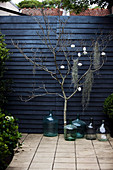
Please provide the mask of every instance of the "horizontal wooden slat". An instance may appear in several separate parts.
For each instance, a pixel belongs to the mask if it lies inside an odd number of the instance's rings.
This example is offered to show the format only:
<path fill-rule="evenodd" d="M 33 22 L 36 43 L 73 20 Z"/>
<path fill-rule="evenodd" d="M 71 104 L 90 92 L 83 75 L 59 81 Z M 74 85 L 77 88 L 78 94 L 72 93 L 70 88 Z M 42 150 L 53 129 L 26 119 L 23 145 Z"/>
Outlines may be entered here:
<path fill-rule="evenodd" d="M 58 96 L 52 94 L 38 97 L 33 99 L 28 102 L 20 101 L 20 95 L 25 99 L 29 94 L 29 92 L 33 90 L 33 85 L 35 89 L 45 84 L 49 92 L 58 93 L 62 94 L 59 84 L 47 73 L 40 69 L 36 69 L 35 75 L 33 75 L 33 65 L 28 62 L 19 51 L 19 50 L 14 47 L 11 40 L 13 40 L 19 44 L 19 46 L 23 48 L 26 55 L 32 59 L 33 55 L 33 51 L 37 50 L 36 56 L 42 57 L 41 51 L 43 53 L 43 57 L 47 57 L 45 64 L 48 68 L 50 70 L 55 72 L 55 65 L 53 55 L 48 47 L 42 42 L 43 36 L 42 32 L 38 24 L 39 20 L 41 24 L 46 35 L 46 26 L 45 28 L 43 17 L 39 16 L 34 17 L 30 16 L 0 16 L 0 28 L 2 33 L 6 35 L 5 39 L 7 46 L 10 50 L 11 54 L 11 60 L 5 63 L 9 70 L 6 73 L 5 78 L 9 78 L 13 80 L 12 88 L 13 90 L 9 97 L 9 101 L 7 109 L 11 113 L 19 119 L 19 128 L 21 132 L 32 133 L 43 133 L 43 117 L 48 115 L 50 109 L 52 109 L 59 120 L 59 132 L 63 134 L 63 108 L 64 100 Z M 99 72 L 99 74 L 95 75 L 94 82 L 91 93 L 89 105 L 87 109 L 83 113 L 81 101 L 82 97 L 82 92 L 78 92 L 68 101 L 67 114 L 67 119 L 76 119 L 77 113 L 80 113 L 82 119 L 89 123 L 89 118 L 92 116 L 96 125 L 98 125 L 101 121 L 101 120 L 106 118 L 106 116 L 103 112 L 103 103 L 106 97 L 113 92 L 113 40 L 108 44 L 108 47 L 103 51 L 106 52 L 105 64 Z M 102 36 L 106 35 L 113 30 L 113 19 L 109 17 L 77 16 L 71 16 L 68 21 L 64 28 L 64 34 L 63 38 L 69 40 L 69 45 L 65 52 L 70 51 L 69 56 L 74 56 L 76 59 L 78 51 L 82 53 L 81 41 L 86 43 L 82 46 L 86 45 L 88 54 L 92 52 L 91 43 L 91 39 L 96 39 L 98 35 L 102 32 Z M 48 18 L 49 24 L 52 28 L 50 32 L 50 40 L 54 48 L 58 39 L 58 35 L 61 31 L 60 24 L 58 20 L 58 16 L 49 16 Z M 64 88 L 65 88 L 66 95 L 70 96 L 73 92 L 73 86 L 71 78 L 71 69 L 70 73 L 65 82 Z M 79 69 L 79 75 L 83 74 L 88 67 L 89 59 L 82 54 L 80 61 L 83 65 Z M 64 60 L 64 54 L 60 51 L 57 55 L 57 61 L 59 68 L 62 62 L 65 66 L 65 70 L 61 70 L 64 76 L 67 68 L 66 65 L 67 64 Z M 76 47 L 74 49 L 69 46 L 74 43 Z M 40 90 L 38 94 L 43 94 L 44 90 Z M 68 19 L 68 17 L 63 17 L 62 15 L 61 19 Z M 38 30 L 40 37 L 36 34 Z M 58 44 L 56 50 L 59 50 Z M 70 64 L 73 64 L 72 60 Z M 55 36 L 55 32 L 57 33 Z"/>

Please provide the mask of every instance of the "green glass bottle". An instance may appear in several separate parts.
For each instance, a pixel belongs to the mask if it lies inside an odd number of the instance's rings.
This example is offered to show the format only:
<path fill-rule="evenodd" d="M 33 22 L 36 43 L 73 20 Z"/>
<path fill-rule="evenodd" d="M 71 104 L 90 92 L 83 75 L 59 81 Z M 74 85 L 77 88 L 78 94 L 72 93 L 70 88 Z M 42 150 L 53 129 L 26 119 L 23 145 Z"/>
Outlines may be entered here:
<path fill-rule="evenodd" d="M 72 121 L 70 121 L 70 124 L 69 124 L 65 126 L 64 127 L 64 139 L 68 141 L 75 141 L 76 137 L 76 131 L 77 127 L 76 126 L 72 124 Z"/>
<path fill-rule="evenodd" d="M 44 130 L 43 134 L 44 136 L 53 137 L 58 135 L 58 119 L 54 116 L 53 115 L 53 111 L 50 110 L 49 112 L 49 116 L 44 117 L 43 122 L 43 130 Z"/>
<path fill-rule="evenodd" d="M 102 123 L 100 127 L 96 129 L 98 130 L 96 131 L 97 139 L 100 141 L 107 141 L 110 137 L 110 132 L 108 128 L 105 124 L 105 122 L 106 121 L 102 120 Z"/>
<path fill-rule="evenodd" d="M 76 126 L 77 127 L 76 138 L 83 138 L 85 134 L 86 130 L 86 123 L 84 121 L 80 120 L 80 116 L 81 115 L 77 114 L 77 119 L 73 121 L 72 120 L 72 124 Z"/>
<path fill-rule="evenodd" d="M 86 134 L 86 139 L 89 140 L 95 140 L 96 138 L 96 132 L 95 127 L 93 123 L 93 118 L 90 118 L 90 122 L 88 126 L 87 125 Z"/>

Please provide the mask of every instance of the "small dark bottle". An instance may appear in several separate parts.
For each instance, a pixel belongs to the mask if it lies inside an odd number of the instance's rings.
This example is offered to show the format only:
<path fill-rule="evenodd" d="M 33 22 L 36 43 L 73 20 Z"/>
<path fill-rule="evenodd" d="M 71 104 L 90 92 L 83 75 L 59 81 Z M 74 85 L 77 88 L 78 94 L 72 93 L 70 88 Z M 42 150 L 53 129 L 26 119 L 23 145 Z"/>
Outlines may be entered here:
<path fill-rule="evenodd" d="M 44 134 L 43 132 L 44 136 L 53 137 L 58 135 L 58 120 L 54 115 L 53 117 L 53 113 L 51 110 L 49 113 L 49 116 L 44 117 L 43 122 L 43 126 Z"/>
<path fill-rule="evenodd" d="M 93 122 L 93 118 L 90 118 L 90 122 L 86 129 L 86 139 L 89 140 L 95 140 L 96 138 L 96 132 Z"/>

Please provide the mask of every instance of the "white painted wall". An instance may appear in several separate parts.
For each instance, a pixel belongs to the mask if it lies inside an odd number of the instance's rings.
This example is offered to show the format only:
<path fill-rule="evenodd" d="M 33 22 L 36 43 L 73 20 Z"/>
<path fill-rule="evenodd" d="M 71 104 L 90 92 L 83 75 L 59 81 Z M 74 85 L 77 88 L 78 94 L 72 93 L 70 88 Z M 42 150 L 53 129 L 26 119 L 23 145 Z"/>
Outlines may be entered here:
<path fill-rule="evenodd" d="M 19 12 L 19 8 L 18 10 L 14 5 L 9 2 L 5 2 L 7 3 L 3 2 L 5 3 L 0 2 L 0 7 L 2 7 L 15 11 Z M 0 16 L 19 16 L 16 14 L 11 13 L 4 11 L 0 10 Z"/>

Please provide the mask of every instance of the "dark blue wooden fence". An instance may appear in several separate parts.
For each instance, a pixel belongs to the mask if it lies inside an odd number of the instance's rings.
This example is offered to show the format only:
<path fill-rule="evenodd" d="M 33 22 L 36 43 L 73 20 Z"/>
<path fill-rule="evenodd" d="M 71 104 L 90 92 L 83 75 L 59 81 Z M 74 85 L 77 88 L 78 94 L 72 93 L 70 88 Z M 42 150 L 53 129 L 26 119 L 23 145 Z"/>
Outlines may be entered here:
<path fill-rule="evenodd" d="M 0 19 L 0 27 L 1 31 L 5 36 L 7 46 L 10 50 L 11 54 L 11 60 L 7 64 L 8 70 L 6 76 L 8 78 L 13 78 L 13 92 L 10 94 L 8 106 L 8 111 L 15 115 L 19 120 L 20 132 L 38 133 L 42 133 L 43 131 L 42 121 L 44 116 L 48 114 L 50 109 L 52 109 L 59 120 L 59 133 L 63 132 L 63 99 L 57 96 L 53 95 L 40 96 L 28 102 L 24 102 L 20 100 L 19 96 L 27 96 L 31 90 L 35 87 L 41 86 L 44 82 L 49 92 L 59 92 L 60 90 L 59 85 L 53 80 L 49 74 L 39 69 L 36 70 L 36 74 L 33 76 L 33 67 L 13 45 L 11 39 L 18 41 L 22 48 L 22 43 L 24 43 L 24 51 L 26 55 L 30 56 L 34 55 L 32 51 L 38 48 L 48 57 L 46 63 L 51 70 L 54 70 L 53 57 L 47 47 L 42 43 L 40 39 L 37 35 L 37 31 L 41 31 L 39 26 L 34 18 L 28 16 L 24 16 L 10 17 L 2 16 Z M 68 103 L 67 115 L 67 119 L 75 119 L 78 112 L 81 114 L 81 118 L 88 123 L 89 117 L 93 117 L 96 125 L 98 125 L 102 119 L 106 117 L 103 112 L 103 103 L 106 97 L 113 92 L 113 41 L 111 41 L 105 51 L 107 55 L 106 61 L 104 65 L 97 76 L 95 76 L 95 80 L 92 89 L 90 102 L 88 108 L 82 113 L 81 96 L 81 92 L 77 92 L 74 97 L 71 98 Z M 100 17 L 78 16 L 71 16 L 64 30 L 70 35 L 70 39 L 74 41 L 76 40 L 76 45 L 78 42 L 78 40 L 85 40 L 87 43 L 100 32 L 107 33 L 113 30 L 113 18 L 107 17 Z M 58 17 L 52 16 L 48 18 L 53 29 L 59 31 L 58 26 Z M 65 88 L 68 93 L 72 92 L 72 85 L 70 85 L 70 76 L 66 80 Z M 56 36 L 51 32 L 50 38 L 51 38 L 53 45 L 55 42 Z M 43 23 L 42 17 L 35 17 L 40 20 L 42 25 L 45 31 L 44 21 Z M 59 56 L 59 64 L 62 60 L 62 53 Z M 41 55 L 38 52 L 37 55 Z M 40 93 L 44 93 L 41 90 Z M 87 59 L 86 64 L 87 66 Z"/>

